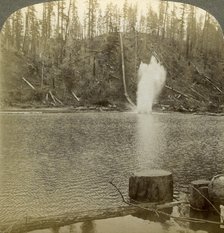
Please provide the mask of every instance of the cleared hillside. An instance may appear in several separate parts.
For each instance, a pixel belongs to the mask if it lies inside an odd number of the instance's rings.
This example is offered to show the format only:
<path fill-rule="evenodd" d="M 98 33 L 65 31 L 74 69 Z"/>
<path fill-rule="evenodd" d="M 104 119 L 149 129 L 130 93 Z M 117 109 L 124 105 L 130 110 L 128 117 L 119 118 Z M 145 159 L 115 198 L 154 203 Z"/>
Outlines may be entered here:
<path fill-rule="evenodd" d="M 1 82 L 2 91 L 1 96 L 1 105 L 5 107 L 9 106 L 30 107 L 34 106 L 38 107 L 45 106 L 80 106 L 101 105 L 105 106 L 110 105 L 125 106 L 127 101 L 124 95 L 122 78 L 121 61 L 121 54 L 119 34 L 115 32 L 106 35 L 102 35 L 90 40 L 81 40 L 71 41 L 65 48 L 65 57 L 59 65 L 52 63 L 50 59 L 34 59 L 16 51 L 2 48 L 1 69 L 2 69 Z M 223 111 L 224 99 L 224 92 L 223 61 L 208 57 L 207 61 L 208 65 L 204 66 L 204 54 L 198 54 L 197 58 L 187 59 L 179 49 L 180 46 L 165 39 L 161 40 L 154 36 L 142 33 L 124 33 L 123 37 L 126 81 L 128 93 L 133 102 L 136 102 L 136 94 L 138 78 L 137 73 L 140 62 L 148 63 L 152 54 L 155 53 L 167 70 L 167 76 L 166 85 L 161 94 L 155 107 L 166 110 L 187 111 L 212 111 L 218 112 Z M 23 78 L 33 85 L 35 90 L 31 88 Z"/>

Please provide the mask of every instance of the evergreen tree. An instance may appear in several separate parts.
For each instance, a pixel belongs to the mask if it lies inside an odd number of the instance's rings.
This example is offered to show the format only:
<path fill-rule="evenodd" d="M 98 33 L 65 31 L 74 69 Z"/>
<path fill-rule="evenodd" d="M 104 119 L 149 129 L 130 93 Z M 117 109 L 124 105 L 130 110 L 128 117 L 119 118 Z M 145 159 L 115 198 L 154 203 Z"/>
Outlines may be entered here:
<path fill-rule="evenodd" d="M 36 17 L 36 11 L 34 6 L 29 6 L 28 8 L 29 14 L 28 12 L 29 18 L 29 35 L 30 43 L 29 47 L 30 53 L 35 59 L 36 55 L 40 55 L 38 54 L 40 39 L 39 41 L 40 34 L 40 30 L 39 32 L 40 26 L 39 28 L 39 23 Z"/>
<path fill-rule="evenodd" d="M 186 40 L 186 57 L 189 58 L 190 58 L 190 55 L 194 56 L 196 51 L 195 50 L 195 45 L 197 44 L 196 29 L 196 22 L 195 7 L 193 6 L 189 6 L 189 11 L 187 19 Z"/>
<path fill-rule="evenodd" d="M 137 18 L 137 5 L 132 6 L 132 5 L 128 7 L 127 16 L 127 31 L 132 32 L 136 30 Z"/>
<path fill-rule="evenodd" d="M 127 24 L 128 10 L 128 4 L 127 0 L 125 0 L 123 7 L 122 11 L 123 9 L 123 18 L 122 22 L 123 26 L 123 32 L 126 32 Z"/>
<path fill-rule="evenodd" d="M 104 18 L 102 12 L 102 11 L 100 8 L 98 12 L 97 27 L 97 35 L 101 35 L 105 33 Z"/>
<path fill-rule="evenodd" d="M 156 30 L 158 34 L 158 18 L 157 14 L 153 11 L 152 7 L 149 4 L 147 13 L 146 18 L 146 33 L 153 34 L 157 33 L 156 32 Z"/>
<path fill-rule="evenodd" d="M 82 31 L 81 27 L 82 27 L 80 22 L 77 9 L 76 0 L 73 0 L 71 8 L 71 23 L 69 31 L 69 35 L 74 39 L 82 38 L 81 37 Z"/>
<path fill-rule="evenodd" d="M 19 11 L 16 11 L 12 18 L 13 32 L 13 44 L 15 48 L 16 48 L 19 52 L 22 47 L 23 37 L 23 16 L 21 10 L 17 10 Z"/>
<path fill-rule="evenodd" d="M 87 3 L 87 12 L 88 10 L 87 14 L 88 30 L 88 38 L 93 38 L 95 36 L 96 32 L 97 13 L 98 4 L 97 0 L 89 0 L 85 3 Z"/>
<path fill-rule="evenodd" d="M 146 33 L 146 17 L 143 15 L 142 14 L 139 22 L 138 30 L 143 33 Z"/>
<path fill-rule="evenodd" d="M 6 49 L 9 49 L 12 45 L 13 36 L 11 23 L 11 19 L 9 17 L 8 21 L 7 19 L 2 30 L 2 38 L 1 36 L 2 40 L 2 44 L 4 44 Z"/>

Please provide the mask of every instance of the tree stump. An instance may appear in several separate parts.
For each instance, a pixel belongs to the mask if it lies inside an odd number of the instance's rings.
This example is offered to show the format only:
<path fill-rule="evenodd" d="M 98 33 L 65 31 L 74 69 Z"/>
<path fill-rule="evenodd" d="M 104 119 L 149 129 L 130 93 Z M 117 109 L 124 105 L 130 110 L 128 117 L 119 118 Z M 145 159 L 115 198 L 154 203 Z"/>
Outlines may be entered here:
<path fill-rule="evenodd" d="M 209 199 L 208 190 L 209 181 L 207 180 L 197 180 L 192 182 L 191 181 L 190 188 L 190 204 L 193 209 L 200 211 L 208 211 L 210 205 L 207 199 Z"/>
<path fill-rule="evenodd" d="M 208 187 L 208 191 L 210 200 L 212 201 L 215 206 L 219 208 L 220 205 L 224 205 L 224 175 L 218 175 L 214 177 L 213 178 L 209 184 Z"/>
<path fill-rule="evenodd" d="M 170 172 L 162 170 L 150 170 L 146 172 L 141 172 L 134 175 L 129 178 L 129 197 L 133 200 L 141 202 L 157 202 L 161 203 L 170 202 L 173 200 L 173 180 L 172 175 Z"/>

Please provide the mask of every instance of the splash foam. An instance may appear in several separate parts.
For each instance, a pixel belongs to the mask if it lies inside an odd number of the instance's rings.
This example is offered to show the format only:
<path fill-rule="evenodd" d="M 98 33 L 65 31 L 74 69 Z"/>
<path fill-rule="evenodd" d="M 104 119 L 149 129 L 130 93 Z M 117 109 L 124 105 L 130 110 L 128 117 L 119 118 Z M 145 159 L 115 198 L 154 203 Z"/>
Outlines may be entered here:
<path fill-rule="evenodd" d="M 166 71 L 164 67 L 159 63 L 153 55 L 152 57 L 149 64 L 141 63 L 138 71 L 138 75 L 139 79 L 137 93 L 137 112 L 140 113 L 151 113 L 153 104 L 156 100 L 160 93 L 165 83 L 166 77 Z"/>

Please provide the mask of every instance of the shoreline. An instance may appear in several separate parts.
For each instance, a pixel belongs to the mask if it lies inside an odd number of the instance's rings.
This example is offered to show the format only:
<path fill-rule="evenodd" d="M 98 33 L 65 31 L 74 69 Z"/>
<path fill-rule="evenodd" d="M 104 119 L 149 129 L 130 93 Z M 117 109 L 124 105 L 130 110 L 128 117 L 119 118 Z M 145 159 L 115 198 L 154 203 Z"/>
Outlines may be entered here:
<path fill-rule="evenodd" d="M 0 109 L 0 114 L 20 114 L 25 113 L 23 114 L 36 113 L 42 114 L 49 113 L 78 113 L 90 113 L 94 112 L 98 113 L 101 112 L 103 113 L 108 112 L 118 112 L 116 113 L 135 112 L 129 108 L 112 107 L 94 106 L 85 106 L 87 107 L 81 106 L 83 107 L 34 107 L 22 108 L 16 107 L 4 108 Z M 157 108 L 153 110 L 153 113 L 175 113 L 196 115 L 217 116 L 224 116 L 224 112 L 218 113 L 214 112 L 200 111 L 192 111 L 194 112 L 189 111 L 185 111 L 165 110 L 158 108 Z"/>

